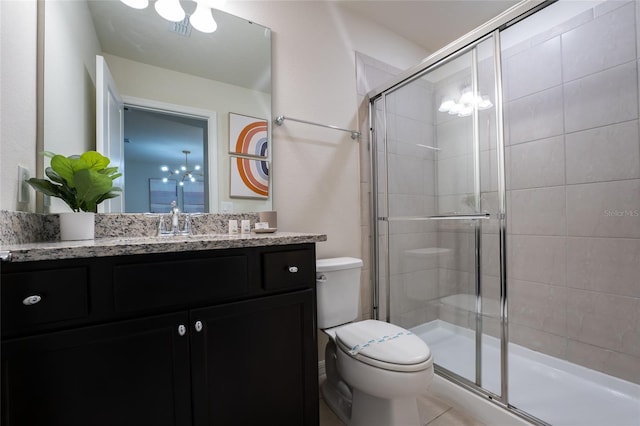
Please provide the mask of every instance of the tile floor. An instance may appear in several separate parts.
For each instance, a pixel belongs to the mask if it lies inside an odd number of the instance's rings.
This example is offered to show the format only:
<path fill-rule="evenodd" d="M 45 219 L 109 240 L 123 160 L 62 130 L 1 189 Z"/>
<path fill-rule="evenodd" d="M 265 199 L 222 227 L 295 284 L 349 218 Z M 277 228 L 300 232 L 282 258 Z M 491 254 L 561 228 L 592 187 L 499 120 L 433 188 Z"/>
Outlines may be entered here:
<path fill-rule="evenodd" d="M 485 426 L 483 423 L 475 419 L 468 414 L 453 408 L 439 399 L 429 394 L 426 394 L 419 397 L 419 407 L 422 411 L 425 426 Z M 319 410 L 320 426 L 345 426 L 343 422 L 339 419 L 327 405 L 321 396 Z"/>

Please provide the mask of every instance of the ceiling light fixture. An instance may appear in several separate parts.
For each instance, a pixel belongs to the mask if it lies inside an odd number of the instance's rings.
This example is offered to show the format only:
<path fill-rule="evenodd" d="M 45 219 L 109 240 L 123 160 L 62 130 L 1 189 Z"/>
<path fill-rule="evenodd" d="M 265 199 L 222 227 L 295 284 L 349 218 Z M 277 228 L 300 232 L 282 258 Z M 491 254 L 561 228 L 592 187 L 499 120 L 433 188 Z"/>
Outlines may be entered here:
<path fill-rule="evenodd" d="M 190 170 L 188 164 L 188 155 L 192 152 L 188 150 L 181 150 L 185 155 L 185 163 L 179 169 L 171 170 L 165 165 L 161 166 L 161 170 L 164 172 L 168 172 L 170 177 L 174 175 L 180 175 L 182 172 L 182 177 L 178 185 L 183 186 L 185 181 L 196 182 L 196 175 L 201 176 L 203 175 L 194 173 L 194 171 L 198 171 L 201 169 L 200 165 L 195 165 L 193 170 Z M 165 177 L 161 180 L 166 184 L 170 178 Z"/>
<path fill-rule="evenodd" d="M 155 9 L 160 16 L 167 20 L 174 22 L 179 22 L 184 20 L 186 14 L 179 1 L 180 0 L 157 0 L 155 4 Z"/>
<path fill-rule="evenodd" d="M 144 9 L 148 6 L 149 2 L 149 0 L 121 0 L 121 2 L 130 7 L 137 9 Z"/>
<path fill-rule="evenodd" d="M 217 24 L 212 15 L 212 9 L 219 9 L 225 2 L 225 0 L 193 0 L 196 4 L 196 8 L 193 14 L 189 16 L 189 22 L 192 27 L 204 33 L 214 33 L 217 29 Z M 187 15 L 185 11 L 182 7 L 179 0 L 156 0 L 154 7 L 158 14 L 166 20 L 176 23 L 182 23 Z M 150 0 L 120 0 L 123 4 L 136 9 L 145 9 L 148 5 Z"/>
<path fill-rule="evenodd" d="M 192 26 L 198 30 L 205 33 L 211 33 L 215 32 L 217 28 L 217 24 L 213 18 L 211 8 L 207 5 L 201 0 L 196 0 L 197 7 L 194 13 L 190 16 L 189 20 Z"/>
<path fill-rule="evenodd" d="M 444 97 L 438 110 L 438 111 L 452 115 L 457 115 L 460 117 L 470 116 L 473 112 L 475 106 L 479 110 L 485 110 L 490 108 L 494 105 L 490 100 L 489 96 L 485 95 L 474 95 L 472 91 L 469 87 L 464 87 L 461 92 L 461 94 L 458 102 L 454 101 L 451 97 Z"/>

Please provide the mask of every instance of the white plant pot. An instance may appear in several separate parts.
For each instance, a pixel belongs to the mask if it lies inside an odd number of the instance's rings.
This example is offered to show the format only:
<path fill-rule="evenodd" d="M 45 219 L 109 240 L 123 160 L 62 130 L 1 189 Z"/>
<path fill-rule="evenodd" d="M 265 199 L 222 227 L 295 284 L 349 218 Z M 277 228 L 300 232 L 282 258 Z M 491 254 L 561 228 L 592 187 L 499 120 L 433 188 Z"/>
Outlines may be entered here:
<path fill-rule="evenodd" d="M 94 239 L 95 223 L 95 213 L 91 212 L 67 212 L 59 214 L 60 226 L 60 241 L 85 240 L 90 240 Z"/>

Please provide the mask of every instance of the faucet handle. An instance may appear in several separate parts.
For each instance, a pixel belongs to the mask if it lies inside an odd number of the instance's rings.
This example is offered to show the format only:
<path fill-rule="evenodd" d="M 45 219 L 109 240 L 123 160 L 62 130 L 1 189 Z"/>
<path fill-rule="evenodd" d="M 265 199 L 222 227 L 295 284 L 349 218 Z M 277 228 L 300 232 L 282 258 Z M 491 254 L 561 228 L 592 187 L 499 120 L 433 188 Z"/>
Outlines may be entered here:
<path fill-rule="evenodd" d="M 166 227 L 165 220 L 165 216 L 163 215 L 159 215 L 158 232 L 158 236 L 160 236 L 166 233 L 167 232 Z"/>
<path fill-rule="evenodd" d="M 186 235 L 190 235 L 191 233 L 191 215 L 189 214 L 184 214 L 185 217 L 183 230 L 182 233 Z"/>

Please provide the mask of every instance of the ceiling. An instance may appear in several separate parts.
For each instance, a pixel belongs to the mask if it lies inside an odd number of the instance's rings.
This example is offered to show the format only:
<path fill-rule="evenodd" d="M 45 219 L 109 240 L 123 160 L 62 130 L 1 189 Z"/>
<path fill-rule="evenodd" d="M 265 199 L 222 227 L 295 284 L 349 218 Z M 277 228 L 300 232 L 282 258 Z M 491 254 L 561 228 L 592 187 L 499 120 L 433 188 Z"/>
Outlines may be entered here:
<path fill-rule="evenodd" d="M 518 0 L 370 0 L 337 0 L 338 5 L 378 24 L 421 46 L 428 51 L 432 53 L 493 18 L 520 1 Z"/>

